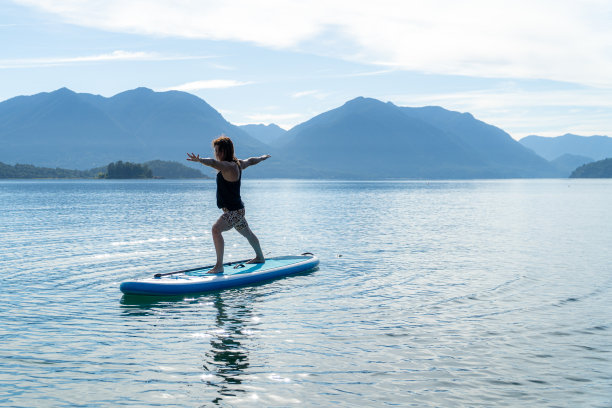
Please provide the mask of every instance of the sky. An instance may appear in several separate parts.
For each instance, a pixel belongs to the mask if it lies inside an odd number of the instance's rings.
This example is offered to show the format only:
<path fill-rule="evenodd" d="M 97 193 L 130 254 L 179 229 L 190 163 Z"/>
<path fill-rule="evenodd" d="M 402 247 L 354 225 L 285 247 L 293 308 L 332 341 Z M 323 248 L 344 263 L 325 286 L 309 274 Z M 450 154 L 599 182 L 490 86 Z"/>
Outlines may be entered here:
<path fill-rule="evenodd" d="M 568 133 L 583 135 L 612 135 L 612 0 L 551 1 L 533 0 L 431 0 L 427 1 L 263 0 L 0 0 L 0 101 L 66 87 L 74 91 L 109 96 L 142 86 L 158 91 L 181 90 L 199 96 L 234 124 L 273 123 L 287 129 L 362 95 L 401 106 L 441 106 L 450 110 L 471 113 L 477 118 L 503 129 L 517 140 L 528 135 L 559 136 Z"/>

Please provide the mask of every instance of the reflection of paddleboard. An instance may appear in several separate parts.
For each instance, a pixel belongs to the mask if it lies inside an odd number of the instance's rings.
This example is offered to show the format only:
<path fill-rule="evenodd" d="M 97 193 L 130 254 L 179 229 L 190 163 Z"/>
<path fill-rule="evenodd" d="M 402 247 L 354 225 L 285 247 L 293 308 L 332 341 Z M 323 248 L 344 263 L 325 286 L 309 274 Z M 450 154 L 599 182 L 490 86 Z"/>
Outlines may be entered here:
<path fill-rule="evenodd" d="M 299 256 L 282 256 L 269 258 L 262 264 L 251 264 L 236 262 L 224 264 L 224 274 L 207 274 L 206 272 L 212 268 L 211 266 L 164 274 L 158 274 L 151 278 L 121 282 L 120 289 L 124 294 L 135 295 L 174 295 L 217 290 L 252 284 L 310 270 L 319 264 L 318 258 L 310 253 Z"/>

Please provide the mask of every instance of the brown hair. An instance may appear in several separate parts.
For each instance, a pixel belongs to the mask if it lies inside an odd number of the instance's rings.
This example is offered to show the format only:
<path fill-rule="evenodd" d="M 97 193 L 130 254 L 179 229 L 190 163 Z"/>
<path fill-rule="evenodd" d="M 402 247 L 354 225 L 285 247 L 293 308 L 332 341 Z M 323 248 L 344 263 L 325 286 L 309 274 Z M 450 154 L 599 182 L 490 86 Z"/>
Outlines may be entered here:
<path fill-rule="evenodd" d="M 220 155 L 220 159 L 223 161 L 233 161 L 240 166 L 239 160 L 235 157 L 234 148 L 232 140 L 228 137 L 222 134 L 221 136 L 214 140 L 213 140 L 212 144 L 213 148 L 218 147 Z"/>

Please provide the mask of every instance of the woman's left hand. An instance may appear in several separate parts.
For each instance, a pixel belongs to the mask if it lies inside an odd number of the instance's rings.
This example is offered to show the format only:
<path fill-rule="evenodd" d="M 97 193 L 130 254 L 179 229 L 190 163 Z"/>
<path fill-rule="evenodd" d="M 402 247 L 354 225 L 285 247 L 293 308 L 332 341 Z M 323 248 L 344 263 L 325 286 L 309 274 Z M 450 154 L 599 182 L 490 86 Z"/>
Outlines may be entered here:
<path fill-rule="evenodd" d="M 199 154 L 197 155 L 196 155 L 193 153 L 187 153 L 188 156 L 187 161 L 200 162 L 200 158 Z"/>

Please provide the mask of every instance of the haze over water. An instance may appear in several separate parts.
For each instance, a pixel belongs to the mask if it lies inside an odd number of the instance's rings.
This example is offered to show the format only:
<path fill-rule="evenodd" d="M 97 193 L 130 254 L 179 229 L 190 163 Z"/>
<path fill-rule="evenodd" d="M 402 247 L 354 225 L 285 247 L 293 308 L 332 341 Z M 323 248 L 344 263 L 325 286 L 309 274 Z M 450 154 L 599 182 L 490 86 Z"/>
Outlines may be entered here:
<path fill-rule="evenodd" d="M 612 264 L 609 248 L 612 241 L 612 182 L 608 180 L 558 180 L 342 182 L 244 179 L 243 192 L 248 220 L 269 256 L 313 252 L 322 260 L 316 271 L 257 286 L 174 298 L 124 298 L 119 290 L 120 281 L 213 263 L 215 254 L 209 228 L 220 213 L 214 202 L 214 181 L 99 181 L 0 181 L 0 272 L 3 278 L 0 323 L 0 405 L 13 407 L 52 406 L 300 406 L 575 406 L 606 407 L 612 405 Z M 251 256 L 247 241 L 234 231 L 225 234 L 227 261 Z"/>

